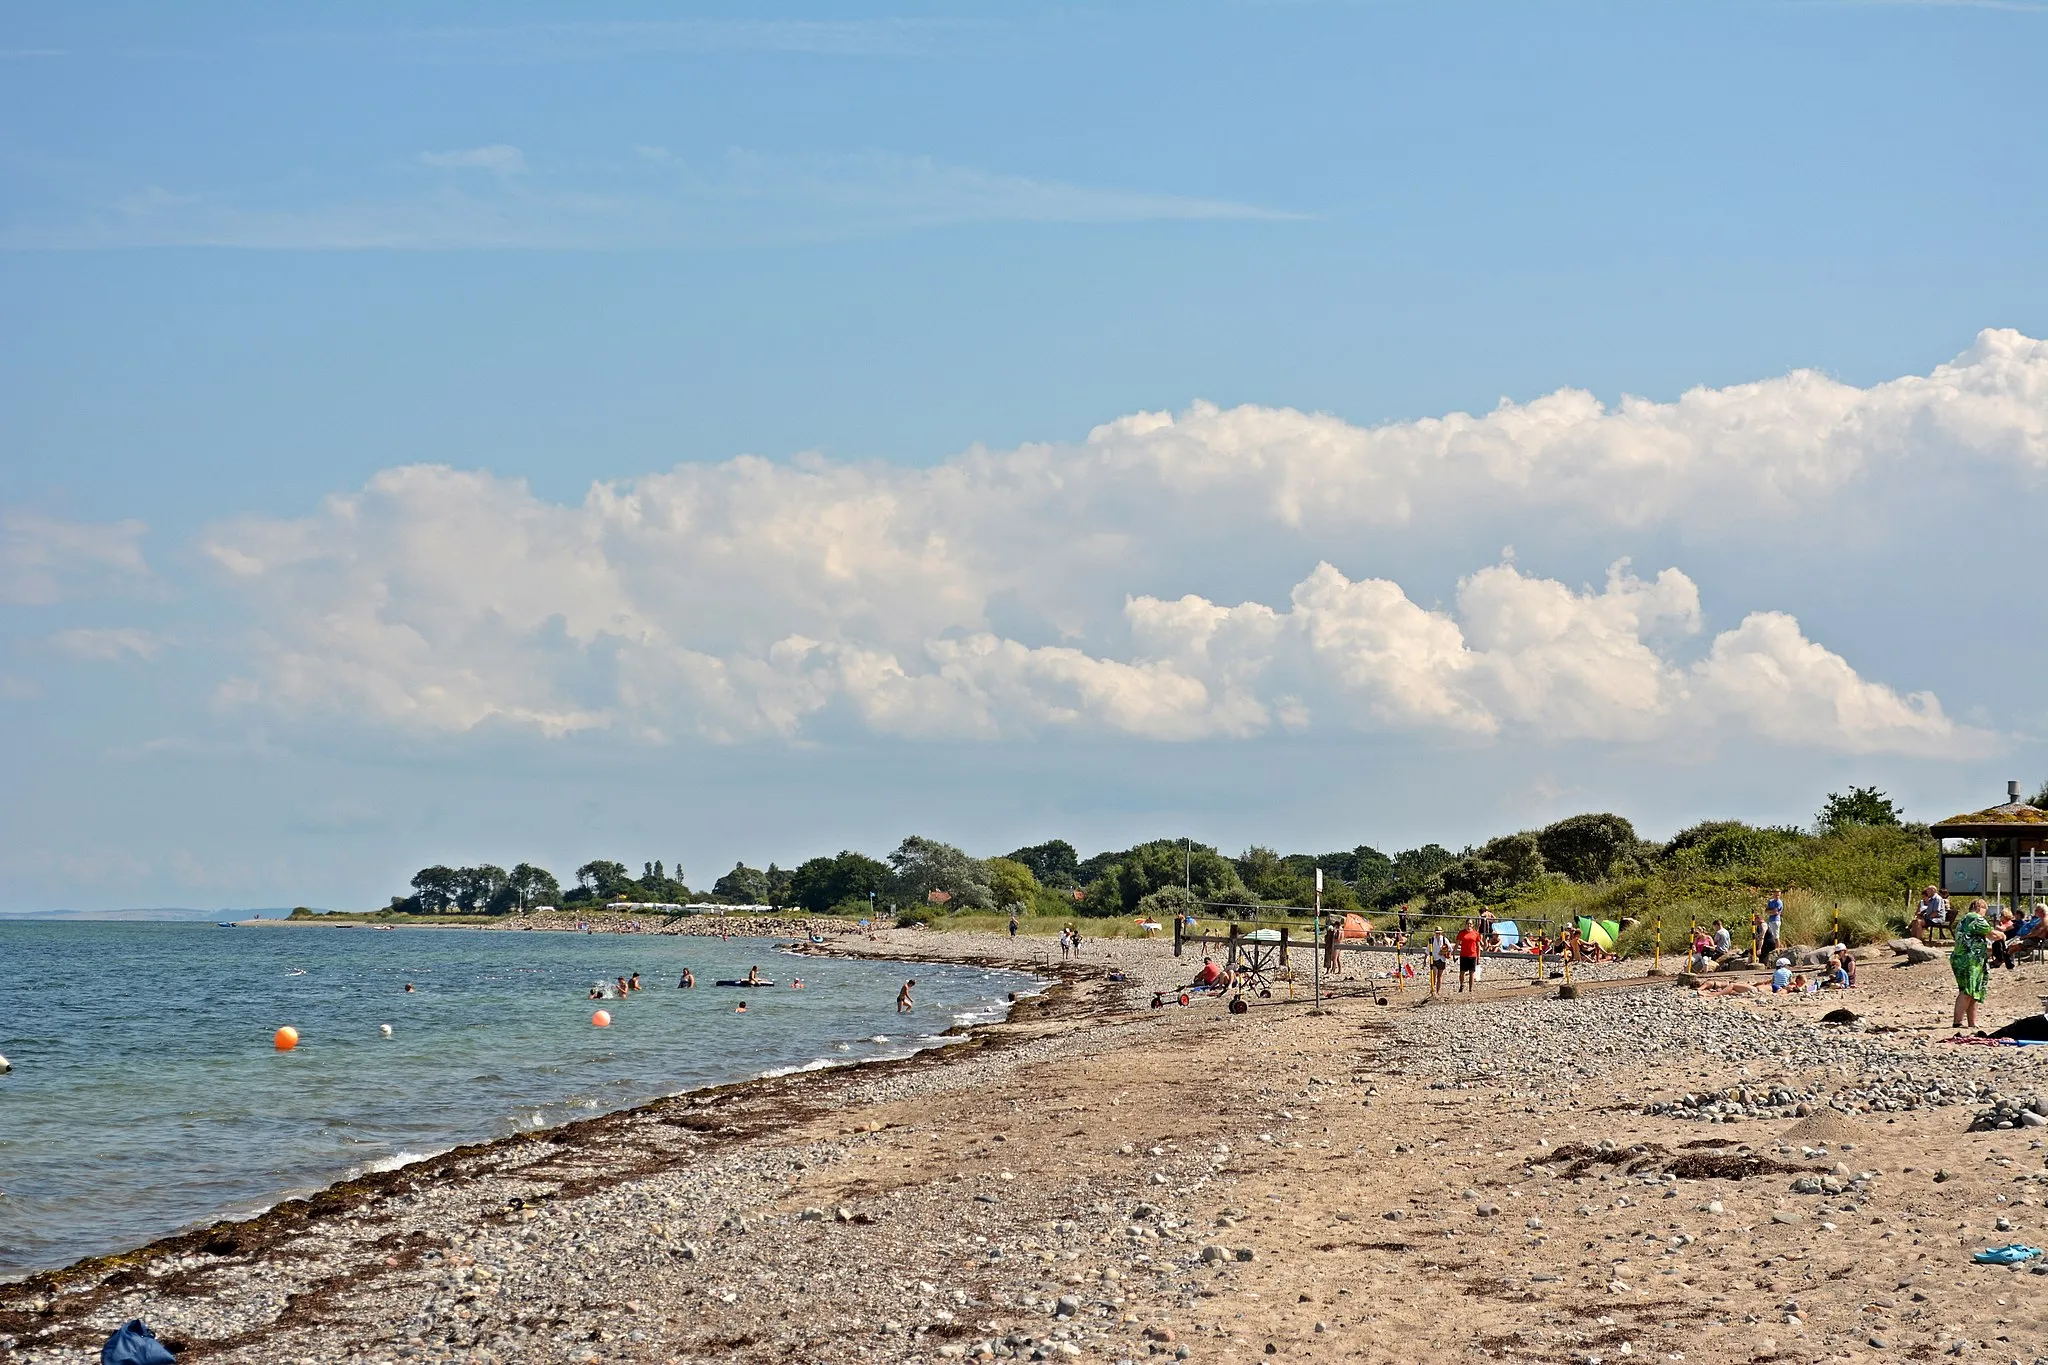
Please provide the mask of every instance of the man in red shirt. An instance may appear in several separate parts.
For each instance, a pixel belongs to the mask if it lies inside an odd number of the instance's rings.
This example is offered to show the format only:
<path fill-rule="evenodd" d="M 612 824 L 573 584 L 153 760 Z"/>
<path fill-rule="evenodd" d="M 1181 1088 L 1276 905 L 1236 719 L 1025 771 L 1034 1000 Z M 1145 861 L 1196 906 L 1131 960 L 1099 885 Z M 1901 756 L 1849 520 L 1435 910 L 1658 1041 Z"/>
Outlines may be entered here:
<path fill-rule="evenodd" d="M 1456 938 L 1459 957 L 1458 991 L 1462 993 L 1469 989 L 1476 991 L 1476 974 L 1481 944 L 1481 935 L 1474 922 L 1469 920 Z"/>

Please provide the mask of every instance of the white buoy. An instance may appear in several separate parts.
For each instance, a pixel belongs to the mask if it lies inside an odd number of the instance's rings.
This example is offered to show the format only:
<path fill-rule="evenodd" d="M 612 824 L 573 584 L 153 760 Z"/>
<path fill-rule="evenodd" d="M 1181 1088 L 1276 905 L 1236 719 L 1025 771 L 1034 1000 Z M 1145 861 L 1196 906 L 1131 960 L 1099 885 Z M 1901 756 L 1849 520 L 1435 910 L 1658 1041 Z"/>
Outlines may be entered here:
<path fill-rule="evenodd" d="M 383 1036 L 388 1037 L 392 1036 L 393 1030 L 390 1024 L 386 1023 L 380 1025 L 380 1031 Z"/>

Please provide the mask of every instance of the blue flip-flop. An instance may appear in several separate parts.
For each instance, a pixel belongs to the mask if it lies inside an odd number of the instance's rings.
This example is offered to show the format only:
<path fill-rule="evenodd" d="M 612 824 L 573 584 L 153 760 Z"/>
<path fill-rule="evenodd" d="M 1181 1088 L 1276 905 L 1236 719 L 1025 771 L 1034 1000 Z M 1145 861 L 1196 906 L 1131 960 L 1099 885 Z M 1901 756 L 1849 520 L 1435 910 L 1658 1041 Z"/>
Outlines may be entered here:
<path fill-rule="evenodd" d="M 1988 1249 L 1974 1254 L 1973 1261 L 1982 1264 L 2009 1265 L 2018 1264 L 2043 1255 L 2042 1249 L 2016 1243 Z"/>

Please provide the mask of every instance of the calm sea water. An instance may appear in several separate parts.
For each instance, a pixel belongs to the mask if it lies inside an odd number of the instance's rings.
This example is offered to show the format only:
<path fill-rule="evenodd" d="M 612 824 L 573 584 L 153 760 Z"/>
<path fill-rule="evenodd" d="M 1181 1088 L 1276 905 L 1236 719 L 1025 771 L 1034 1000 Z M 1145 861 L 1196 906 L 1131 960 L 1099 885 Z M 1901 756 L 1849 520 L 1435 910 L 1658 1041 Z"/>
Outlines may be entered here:
<path fill-rule="evenodd" d="M 15 1066 L 0 1082 L 0 1277 L 131 1246 L 366 1170 L 478 1140 L 624 1107 L 664 1094 L 795 1067 L 907 1054 L 954 1024 L 1002 1018 L 1008 992 L 1030 987 L 1029 978 L 965 967 L 796 959 L 759 940 L 447 930 L 224 929 L 208 924 L 0 922 L 0 1050 Z M 591 984 L 639 971 L 645 991 L 606 1003 L 613 1026 L 592 1028 Z M 804 978 L 806 990 L 739 991 L 710 987 L 714 977 L 742 977 L 755 964 L 766 979 Z M 894 992 L 908 975 L 918 979 L 916 1013 L 897 1015 Z M 286 1023 L 302 1034 L 296 1052 L 274 1052 L 272 1033 Z M 697 974 L 697 990 L 676 989 L 685 964 Z"/>

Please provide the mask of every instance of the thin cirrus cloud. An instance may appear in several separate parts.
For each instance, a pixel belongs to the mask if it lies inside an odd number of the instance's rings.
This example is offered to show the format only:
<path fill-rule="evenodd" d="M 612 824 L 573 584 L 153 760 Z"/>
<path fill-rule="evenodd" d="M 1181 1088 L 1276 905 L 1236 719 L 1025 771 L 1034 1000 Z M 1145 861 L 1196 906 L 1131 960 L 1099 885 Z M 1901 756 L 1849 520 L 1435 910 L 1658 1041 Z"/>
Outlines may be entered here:
<path fill-rule="evenodd" d="M 91 628 L 79 627 L 56 632 L 51 642 L 64 652 L 79 658 L 93 661 L 116 662 L 131 658 L 147 661 L 154 659 L 162 645 L 160 637 L 148 630 L 130 627 L 110 628 Z"/>
<path fill-rule="evenodd" d="M 652 738 L 799 740 L 849 727 L 895 738 L 1003 741 L 1066 731 L 1178 741 L 1318 730 L 1424 734 L 1467 745 L 1514 739 L 1703 747 L 1737 736 L 1838 753 L 1975 754 L 2004 741 L 1949 717 L 1936 697 L 1875 682 L 1768 601 L 1710 634 L 1696 580 L 1676 566 L 1641 575 L 1624 559 L 1598 585 L 1574 586 L 1503 559 L 1467 571 L 1448 605 L 1426 605 L 1398 582 L 1340 567 L 1361 539 L 1530 522 L 1579 524 L 1624 537 L 1672 527 L 1707 550 L 1760 518 L 1801 526 L 1847 497 L 1977 461 L 2029 478 L 2048 465 L 2048 343 L 1988 330 L 1967 353 L 1931 372 L 1858 389 L 1811 373 L 1611 407 L 1573 391 L 1469 414 L 1364 429 L 1327 416 L 1259 407 L 1132 414 L 1074 443 L 967 452 L 931 468 L 746 457 L 594 486 L 579 505 L 542 500 L 518 480 L 434 465 L 390 469 L 301 519 L 249 518 L 215 527 L 205 549 L 246 605 L 247 663 L 221 693 L 229 704 L 443 733 L 509 725 L 553 737 L 613 728 Z M 1173 583 L 1252 577 L 1253 561 L 1299 565 L 1282 601 L 1171 589 Z"/>
<path fill-rule="evenodd" d="M 747 53 L 780 53 L 837 57 L 909 57 L 934 55 L 957 46 L 960 39 L 991 25 L 960 20 L 886 18 L 853 20 L 698 20 L 594 21 L 498 26 L 451 26 L 405 30 L 392 34 L 332 39 L 360 46 L 373 46 L 410 59 L 515 63 L 607 60 L 648 56 Z"/>
<path fill-rule="evenodd" d="M 140 545 L 147 526 L 136 519 L 112 523 L 81 523 L 20 509 L 0 510 L 0 603 L 35 606 L 53 604 L 80 592 L 145 581 L 152 575 Z"/>
<path fill-rule="evenodd" d="M 741 243 L 835 239 L 975 222 L 1101 223 L 1204 219 L 1283 220 L 1296 215 L 1224 199 L 1098 186 L 955 165 L 928 157 L 878 150 L 794 155 L 737 148 L 695 159 L 659 146 L 642 146 L 623 156 L 594 161 L 538 159 L 515 145 L 499 144 L 419 152 L 359 184 L 318 194 L 293 179 L 289 189 L 210 191 L 149 185 L 16 221 L 0 231 L 0 249 L 45 250 L 204 246 L 275 250 L 550 249 L 686 248 Z"/>

